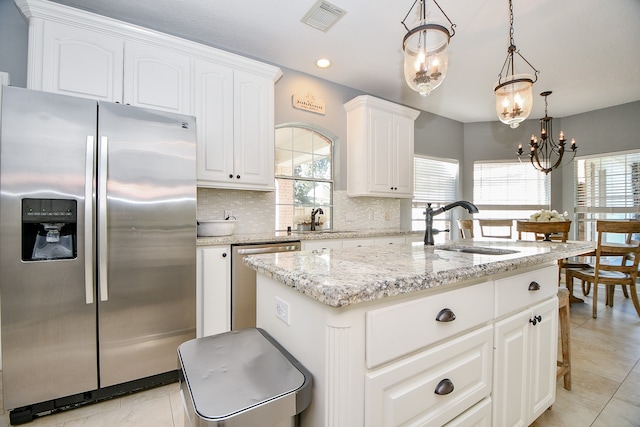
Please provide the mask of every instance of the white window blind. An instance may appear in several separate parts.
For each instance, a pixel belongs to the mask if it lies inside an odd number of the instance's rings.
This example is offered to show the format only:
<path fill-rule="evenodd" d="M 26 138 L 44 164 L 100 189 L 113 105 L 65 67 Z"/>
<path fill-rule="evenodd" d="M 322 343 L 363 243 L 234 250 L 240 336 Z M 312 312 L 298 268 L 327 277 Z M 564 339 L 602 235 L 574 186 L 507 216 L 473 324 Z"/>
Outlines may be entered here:
<path fill-rule="evenodd" d="M 434 203 L 434 206 L 453 202 L 457 200 L 458 174 L 459 166 L 457 161 L 451 161 L 441 160 L 423 157 L 414 157 L 414 195 L 413 200 L 414 204 Z"/>
<path fill-rule="evenodd" d="M 494 208 L 503 206 L 507 209 L 511 208 L 515 210 L 549 208 L 550 202 L 550 176 L 534 169 L 529 162 L 505 162 L 474 162 L 474 204 L 480 207 Z"/>
<path fill-rule="evenodd" d="M 457 191 L 458 185 L 459 163 L 454 160 L 447 160 L 416 156 L 414 160 L 414 196 L 412 202 L 412 231 L 425 230 L 425 218 L 424 214 L 427 203 L 432 203 L 435 208 L 458 200 Z M 446 229 L 451 228 L 451 210 L 434 218 L 434 224 L 440 229 Z M 447 233 L 440 233 L 435 236 L 436 243 L 443 243 Z"/>
<path fill-rule="evenodd" d="M 629 152 L 620 154 L 598 157 L 578 159 L 575 170 L 576 177 L 576 212 L 589 213 L 627 213 L 640 212 L 640 152 Z"/>

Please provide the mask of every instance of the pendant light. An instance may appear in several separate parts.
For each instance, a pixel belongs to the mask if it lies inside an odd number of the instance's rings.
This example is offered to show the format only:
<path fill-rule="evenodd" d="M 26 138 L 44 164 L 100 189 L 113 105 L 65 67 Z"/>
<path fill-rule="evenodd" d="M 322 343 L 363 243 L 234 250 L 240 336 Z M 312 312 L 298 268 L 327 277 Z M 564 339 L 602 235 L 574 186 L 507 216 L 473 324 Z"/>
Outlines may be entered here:
<path fill-rule="evenodd" d="M 446 75 L 448 67 L 448 48 L 450 39 L 455 33 L 455 26 L 440 7 L 436 0 L 432 0 L 449 23 L 450 29 L 429 19 L 426 9 L 426 0 L 415 0 L 412 6 L 402 22 L 407 32 L 403 39 L 404 65 L 404 73 L 406 81 L 409 87 L 417 92 L 422 96 L 427 96 L 442 83 Z M 419 6 L 417 22 L 410 31 L 405 22 L 419 1 Z"/>
<path fill-rule="evenodd" d="M 533 103 L 533 93 L 532 86 L 536 82 L 539 71 L 534 68 L 520 53 L 517 49 L 514 42 L 513 15 L 513 9 L 512 0 L 509 0 L 510 28 L 509 38 L 510 42 L 507 57 L 499 75 L 499 79 L 494 88 L 496 103 L 496 110 L 499 120 L 513 128 L 518 127 L 521 122 L 527 119 L 531 112 Z M 516 74 L 515 65 L 514 54 L 516 54 L 530 66 L 534 71 L 534 75 L 526 74 Z"/>

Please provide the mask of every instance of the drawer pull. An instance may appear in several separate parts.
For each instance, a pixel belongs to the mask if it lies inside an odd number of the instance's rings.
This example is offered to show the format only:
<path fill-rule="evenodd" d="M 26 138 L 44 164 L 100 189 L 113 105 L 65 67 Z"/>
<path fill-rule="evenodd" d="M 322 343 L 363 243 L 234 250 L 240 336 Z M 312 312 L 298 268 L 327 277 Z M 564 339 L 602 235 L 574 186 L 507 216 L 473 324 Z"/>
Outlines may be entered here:
<path fill-rule="evenodd" d="M 436 387 L 434 393 L 438 395 L 447 395 L 454 391 L 454 387 L 453 383 L 450 379 L 446 378 L 446 379 L 441 380 Z"/>
<path fill-rule="evenodd" d="M 450 322 L 456 319 L 456 317 L 452 310 L 448 308 L 443 308 L 437 315 L 435 320 L 441 322 Z"/>
<path fill-rule="evenodd" d="M 530 291 L 536 291 L 540 290 L 540 286 L 536 281 L 532 281 L 529 286 L 528 289 Z"/>
<path fill-rule="evenodd" d="M 542 318 L 539 314 L 538 316 L 534 316 L 533 319 L 531 319 L 528 321 L 534 325 L 534 327 L 537 323 L 541 322 Z"/>

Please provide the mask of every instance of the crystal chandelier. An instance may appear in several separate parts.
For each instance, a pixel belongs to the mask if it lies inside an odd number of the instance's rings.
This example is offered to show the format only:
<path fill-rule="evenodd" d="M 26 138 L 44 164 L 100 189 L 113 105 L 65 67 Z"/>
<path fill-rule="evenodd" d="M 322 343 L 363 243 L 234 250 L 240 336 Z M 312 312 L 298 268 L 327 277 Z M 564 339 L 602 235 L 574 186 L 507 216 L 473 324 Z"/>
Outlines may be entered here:
<path fill-rule="evenodd" d="M 538 71 L 523 57 L 517 49 L 514 42 L 513 15 L 513 8 L 512 1 L 509 0 L 510 26 L 509 44 L 507 57 L 499 74 L 499 79 L 494 88 L 496 103 L 496 112 L 501 122 L 508 124 L 511 128 L 515 128 L 530 115 L 532 109 L 533 99 L 533 95 L 532 86 L 537 80 Z M 515 67 L 514 54 L 516 54 L 530 66 L 534 71 L 534 75 L 524 74 L 516 74 Z"/>
<path fill-rule="evenodd" d="M 402 22 L 407 32 L 403 39 L 404 65 L 404 73 L 407 84 L 412 89 L 418 92 L 422 96 L 427 96 L 442 83 L 446 76 L 448 65 L 448 49 L 450 38 L 455 35 L 455 26 L 440 7 L 436 0 L 432 0 L 450 24 L 450 30 L 446 27 L 429 19 L 426 9 L 425 0 L 415 0 L 412 6 Z M 410 31 L 405 22 L 418 2 L 420 3 L 418 20 Z"/>
<path fill-rule="evenodd" d="M 561 165 L 565 151 L 566 139 L 562 130 L 559 134 L 559 142 L 557 143 L 553 140 L 552 133 L 552 117 L 548 117 L 547 110 L 547 96 L 551 95 L 552 91 L 546 91 L 539 94 L 545 98 L 545 116 L 540 121 L 541 129 L 539 138 L 532 134 L 530 145 L 530 161 L 535 168 L 547 174 Z M 575 139 L 571 139 L 570 148 L 573 154 L 572 160 L 576 153 L 577 147 Z M 518 152 L 519 159 L 523 154 L 522 144 L 519 144 Z"/>

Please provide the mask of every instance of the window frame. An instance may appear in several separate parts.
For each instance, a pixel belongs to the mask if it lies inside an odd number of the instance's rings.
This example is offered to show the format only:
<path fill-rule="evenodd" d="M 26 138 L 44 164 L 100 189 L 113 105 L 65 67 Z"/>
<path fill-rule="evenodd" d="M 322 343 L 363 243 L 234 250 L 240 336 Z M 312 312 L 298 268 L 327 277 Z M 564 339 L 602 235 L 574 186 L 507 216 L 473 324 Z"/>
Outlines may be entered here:
<path fill-rule="evenodd" d="M 286 128 L 295 128 L 307 130 L 329 142 L 330 146 L 329 150 L 330 170 L 330 178 L 320 178 L 278 174 L 278 165 L 275 165 L 276 174 L 273 176 L 276 183 L 276 195 L 274 203 L 276 212 L 275 219 L 275 227 L 276 231 L 285 231 L 279 227 L 278 206 L 289 205 L 284 203 L 279 203 L 279 198 L 278 193 L 279 191 L 278 180 L 290 181 L 294 183 L 300 181 L 317 183 L 326 183 L 329 187 L 329 203 L 320 205 L 315 203 L 310 206 L 300 206 L 301 208 L 310 208 L 303 211 L 309 210 L 309 219 L 311 209 L 318 207 L 323 207 L 325 224 L 329 224 L 332 228 L 333 220 L 333 214 L 335 183 L 334 179 L 335 173 L 335 155 L 334 150 L 336 142 L 339 139 L 334 134 L 311 124 L 295 122 L 279 124 L 275 126 L 275 131 Z M 295 211 L 296 207 L 295 202 L 292 205 L 294 210 L 291 226 L 293 230 L 296 225 L 296 216 Z M 273 150 L 283 150 L 276 146 Z M 274 154 L 274 162 L 278 157 Z M 298 152 L 292 148 L 291 152 Z"/>

